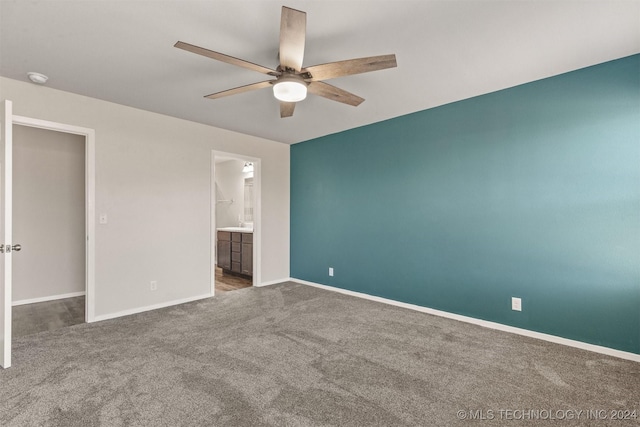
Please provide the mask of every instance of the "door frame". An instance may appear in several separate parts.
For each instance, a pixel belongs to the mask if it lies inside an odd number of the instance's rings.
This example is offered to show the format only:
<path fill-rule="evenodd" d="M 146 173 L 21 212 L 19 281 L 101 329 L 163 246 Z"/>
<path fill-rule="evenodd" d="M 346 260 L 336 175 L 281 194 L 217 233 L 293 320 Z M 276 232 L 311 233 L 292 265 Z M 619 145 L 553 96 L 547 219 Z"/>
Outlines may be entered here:
<path fill-rule="evenodd" d="M 216 157 L 221 157 L 248 162 L 252 162 L 254 166 L 253 187 L 254 194 L 253 249 L 253 267 L 252 286 L 260 286 L 261 282 L 261 159 L 259 158 L 234 153 L 212 150 L 211 157 L 210 212 L 210 257 L 211 265 L 210 269 L 211 279 L 211 287 L 210 292 L 212 296 L 215 296 L 215 283 L 216 253 L 217 249 L 216 242 L 216 204 L 215 173 L 215 163 Z"/>
<path fill-rule="evenodd" d="M 85 144 L 85 232 L 86 236 L 85 253 L 85 322 L 90 323 L 95 320 L 95 130 L 88 128 L 21 116 L 13 115 L 13 125 L 17 125 L 84 136 Z"/>

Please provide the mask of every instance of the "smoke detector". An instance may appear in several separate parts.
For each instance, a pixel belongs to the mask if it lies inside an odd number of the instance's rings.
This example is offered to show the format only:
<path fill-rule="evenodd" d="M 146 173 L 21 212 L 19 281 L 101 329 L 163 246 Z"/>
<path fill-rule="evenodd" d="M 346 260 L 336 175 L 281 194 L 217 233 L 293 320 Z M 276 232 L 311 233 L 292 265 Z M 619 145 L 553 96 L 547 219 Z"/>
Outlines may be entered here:
<path fill-rule="evenodd" d="M 30 80 L 34 83 L 41 85 L 43 85 L 47 82 L 48 78 L 49 77 L 45 75 L 40 73 L 34 72 L 28 72 L 27 75 Z"/>

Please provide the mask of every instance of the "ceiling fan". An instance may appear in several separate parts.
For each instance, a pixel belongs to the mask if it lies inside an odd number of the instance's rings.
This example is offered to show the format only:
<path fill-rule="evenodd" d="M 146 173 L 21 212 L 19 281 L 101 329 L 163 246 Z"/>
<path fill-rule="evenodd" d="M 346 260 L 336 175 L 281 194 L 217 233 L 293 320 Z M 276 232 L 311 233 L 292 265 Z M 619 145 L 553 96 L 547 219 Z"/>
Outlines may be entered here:
<path fill-rule="evenodd" d="M 364 99 L 347 91 L 326 83 L 322 80 L 396 67 L 396 59 L 394 54 L 360 58 L 334 62 L 302 68 L 306 31 L 306 13 L 283 6 L 281 17 L 279 55 L 280 64 L 275 70 L 237 58 L 179 41 L 174 46 L 181 49 L 227 63 L 259 72 L 276 78 L 206 95 L 205 98 L 214 99 L 273 86 L 274 95 L 280 102 L 280 117 L 289 117 L 293 115 L 296 102 L 304 100 L 308 92 L 335 101 L 354 106 L 360 105 Z"/>

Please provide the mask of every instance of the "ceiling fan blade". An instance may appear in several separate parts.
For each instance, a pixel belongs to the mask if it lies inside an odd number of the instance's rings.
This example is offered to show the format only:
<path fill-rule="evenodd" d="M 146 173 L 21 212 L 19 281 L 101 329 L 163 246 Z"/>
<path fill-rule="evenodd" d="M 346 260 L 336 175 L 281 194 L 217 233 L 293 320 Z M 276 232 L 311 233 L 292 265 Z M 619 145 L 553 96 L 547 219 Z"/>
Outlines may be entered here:
<path fill-rule="evenodd" d="M 283 69 L 288 68 L 300 71 L 302 65 L 304 53 L 306 32 L 306 13 L 283 6 L 282 8 L 280 34 L 280 45 L 279 50 L 280 64 Z"/>
<path fill-rule="evenodd" d="M 321 96 L 331 100 L 354 106 L 357 106 L 362 103 L 364 99 L 347 91 L 323 82 L 313 81 L 308 85 L 308 92 Z"/>
<path fill-rule="evenodd" d="M 265 88 L 271 86 L 274 80 L 270 80 L 251 84 L 219 92 L 204 96 L 205 98 L 214 99 L 220 98 L 250 91 Z"/>
<path fill-rule="evenodd" d="M 294 111 L 296 103 L 294 102 L 287 102 L 281 101 L 280 104 L 280 114 L 281 118 L 289 117 L 293 116 Z"/>
<path fill-rule="evenodd" d="M 390 68 L 397 67 L 395 53 L 389 55 L 385 55 L 340 61 L 307 67 L 301 71 L 303 73 L 307 72 L 311 74 L 311 78 L 306 81 L 316 81 L 357 74 Z"/>
<path fill-rule="evenodd" d="M 248 69 L 261 73 L 276 76 L 281 74 L 275 70 L 227 55 L 200 47 L 179 41 L 173 46 L 175 47 L 213 59 Z"/>

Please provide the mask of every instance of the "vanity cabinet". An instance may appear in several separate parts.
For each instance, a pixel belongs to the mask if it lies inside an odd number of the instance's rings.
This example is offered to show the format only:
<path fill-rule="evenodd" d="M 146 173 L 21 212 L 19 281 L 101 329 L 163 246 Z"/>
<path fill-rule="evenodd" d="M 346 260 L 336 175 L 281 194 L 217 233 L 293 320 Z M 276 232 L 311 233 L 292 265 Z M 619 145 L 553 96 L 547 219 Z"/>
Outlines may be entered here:
<path fill-rule="evenodd" d="M 217 231 L 217 265 L 224 270 L 225 273 L 234 273 L 249 276 L 253 276 L 253 262 L 252 258 L 253 252 L 253 234 L 240 232 Z"/>

